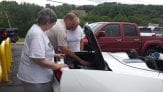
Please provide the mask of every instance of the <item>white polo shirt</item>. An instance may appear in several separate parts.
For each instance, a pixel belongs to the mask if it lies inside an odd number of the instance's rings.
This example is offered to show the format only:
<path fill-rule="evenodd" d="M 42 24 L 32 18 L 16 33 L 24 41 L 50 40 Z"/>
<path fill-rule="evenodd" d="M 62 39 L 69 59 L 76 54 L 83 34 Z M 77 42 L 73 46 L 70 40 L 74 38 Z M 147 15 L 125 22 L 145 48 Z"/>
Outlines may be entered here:
<path fill-rule="evenodd" d="M 80 42 L 83 37 L 84 37 L 84 33 L 82 28 L 81 28 L 79 24 L 76 29 L 74 31 L 68 30 L 67 31 L 67 39 L 68 47 L 71 51 L 75 52 L 79 52 L 80 50 Z"/>
<path fill-rule="evenodd" d="M 29 30 L 26 36 L 23 49 L 22 54 L 18 71 L 18 75 L 17 75 L 20 80 L 31 83 L 44 83 L 48 82 L 52 80 L 53 71 L 50 69 L 44 68 L 34 62 L 40 62 L 38 61 L 33 61 L 32 58 L 45 58 L 49 60 L 51 62 L 53 62 L 54 55 L 54 51 L 52 46 L 45 32 L 36 24 L 34 24 Z"/>

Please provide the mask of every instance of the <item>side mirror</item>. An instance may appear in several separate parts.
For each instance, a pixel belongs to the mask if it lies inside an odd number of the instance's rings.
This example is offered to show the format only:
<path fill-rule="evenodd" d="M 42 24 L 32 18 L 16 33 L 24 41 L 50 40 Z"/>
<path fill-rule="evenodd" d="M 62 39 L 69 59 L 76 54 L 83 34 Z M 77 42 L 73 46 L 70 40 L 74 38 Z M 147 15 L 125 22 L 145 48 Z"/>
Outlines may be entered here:
<path fill-rule="evenodd" d="M 96 36 L 97 38 L 100 37 L 105 37 L 105 31 L 99 31 Z"/>

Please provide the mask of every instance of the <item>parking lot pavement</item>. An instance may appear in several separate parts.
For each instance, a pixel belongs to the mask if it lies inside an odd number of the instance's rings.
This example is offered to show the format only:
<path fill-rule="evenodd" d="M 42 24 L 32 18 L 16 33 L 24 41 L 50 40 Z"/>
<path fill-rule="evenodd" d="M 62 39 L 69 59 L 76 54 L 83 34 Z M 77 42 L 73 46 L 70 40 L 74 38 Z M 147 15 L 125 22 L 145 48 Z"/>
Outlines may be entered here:
<path fill-rule="evenodd" d="M 22 49 L 23 45 L 23 43 L 16 43 L 12 44 L 13 59 L 11 70 L 12 70 L 9 78 L 11 81 L 11 83 L 5 84 L 0 84 L 0 92 L 24 92 L 22 87 L 20 81 L 18 80 L 16 74 L 17 76 L 18 67 L 20 59 Z"/>

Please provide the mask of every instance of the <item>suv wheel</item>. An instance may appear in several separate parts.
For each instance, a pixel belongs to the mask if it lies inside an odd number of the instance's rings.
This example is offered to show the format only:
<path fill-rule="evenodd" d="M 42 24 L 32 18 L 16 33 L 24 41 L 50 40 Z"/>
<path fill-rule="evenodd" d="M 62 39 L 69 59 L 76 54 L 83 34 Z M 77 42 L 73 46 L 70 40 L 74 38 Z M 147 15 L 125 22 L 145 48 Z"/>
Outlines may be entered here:
<path fill-rule="evenodd" d="M 149 56 L 153 53 L 158 51 L 153 47 L 154 48 L 149 48 L 145 51 L 144 56 Z"/>

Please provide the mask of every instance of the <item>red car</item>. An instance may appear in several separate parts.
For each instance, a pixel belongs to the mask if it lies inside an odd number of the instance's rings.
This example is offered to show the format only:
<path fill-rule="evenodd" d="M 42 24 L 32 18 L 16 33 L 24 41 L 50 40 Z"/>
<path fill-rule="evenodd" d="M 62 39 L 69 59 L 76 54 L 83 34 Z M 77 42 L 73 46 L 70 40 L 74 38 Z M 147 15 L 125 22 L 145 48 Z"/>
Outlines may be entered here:
<path fill-rule="evenodd" d="M 96 22 L 94 23 L 89 24 L 90 27 L 94 33 L 100 46 L 102 50 L 103 51 L 116 52 L 123 51 L 128 52 L 132 49 L 134 49 L 141 55 L 148 55 L 156 51 L 161 52 L 163 51 L 160 51 L 157 49 L 163 46 L 163 38 L 158 37 L 154 36 L 148 36 L 144 37 L 140 36 L 140 31 L 137 25 L 138 24 L 126 22 Z M 86 38 L 85 37 L 84 42 L 85 50 L 89 50 L 90 48 L 89 44 L 88 43 Z"/>

